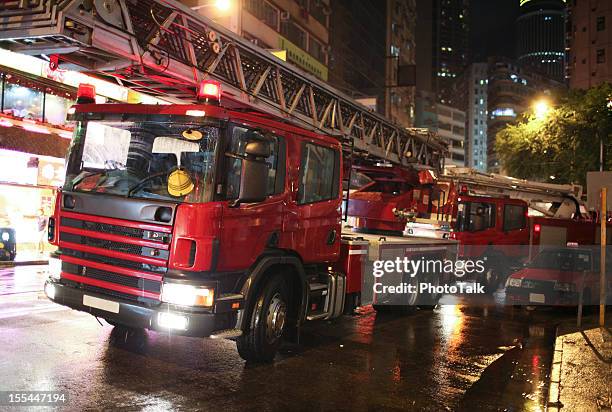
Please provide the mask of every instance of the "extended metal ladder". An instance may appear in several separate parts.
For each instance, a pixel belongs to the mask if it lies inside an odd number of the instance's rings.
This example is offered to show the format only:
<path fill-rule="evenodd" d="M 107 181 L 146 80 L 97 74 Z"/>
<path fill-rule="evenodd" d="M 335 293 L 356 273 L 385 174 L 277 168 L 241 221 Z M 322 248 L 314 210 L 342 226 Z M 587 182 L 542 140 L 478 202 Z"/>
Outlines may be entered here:
<path fill-rule="evenodd" d="M 361 156 L 402 165 L 420 165 L 441 171 L 447 146 L 432 134 L 418 129 L 406 129 L 373 112 L 322 81 L 282 61 L 232 32 L 173 0 L 2 0 L 0 4 L 0 47 L 21 53 L 46 57 L 53 67 L 60 63 L 64 68 L 88 71 L 111 76 L 121 84 L 141 92 L 182 101 L 194 101 L 197 87 L 204 78 L 210 77 L 222 81 L 225 98 L 258 110 L 291 120 L 341 139 L 346 150 Z"/>
<path fill-rule="evenodd" d="M 555 184 L 531 181 L 495 174 L 484 173 L 473 169 L 460 167 L 446 169 L 445 175 L 441 176 L 440 181 L 453 181 L 460 191 L 460 186 L 465 185 L 469 192 L 473 194 L 487 196 L 506 196 L 526 201 L 532 209 L 536 210 L 549 217 L 564 218 L 571 218 L 576 211 L 576 206 L 581 204 L 582 186 L 571 184 Z"/>

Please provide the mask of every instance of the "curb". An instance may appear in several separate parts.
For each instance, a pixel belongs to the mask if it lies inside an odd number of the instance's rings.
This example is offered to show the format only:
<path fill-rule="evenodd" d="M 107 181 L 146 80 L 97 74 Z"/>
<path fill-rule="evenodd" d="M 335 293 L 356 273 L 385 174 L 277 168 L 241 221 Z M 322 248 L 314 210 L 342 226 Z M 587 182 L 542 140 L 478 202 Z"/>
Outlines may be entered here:
<path fill-rule="evenodd" d="M 553 355 L 553 359 L 551 367 L 550 380 L 548 391 L 547 409 L 552 412 L 559 412 L 564 405 L 560 402 L 561 390 L 561 372 L 563 353 L 563 338 L 559 336 L 559 325 L 555 330 L 555 345 Z"/>
<path fill-rule="evenodd" d="M 39 265 L 46 265 L 48 264 L 48 260 L 34 260 L 32 261 L 20 261 L 4 262 L 0 262 L 0 268 L 8 268 L 18 266 Z"/>

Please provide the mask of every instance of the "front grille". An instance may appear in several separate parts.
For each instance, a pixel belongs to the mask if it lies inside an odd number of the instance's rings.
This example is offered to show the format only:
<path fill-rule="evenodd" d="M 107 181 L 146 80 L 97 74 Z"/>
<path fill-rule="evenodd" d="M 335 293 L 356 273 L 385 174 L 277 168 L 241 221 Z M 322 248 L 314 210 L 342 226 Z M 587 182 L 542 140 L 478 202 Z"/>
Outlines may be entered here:
<path fill-rule="evenodd" d="M 139 296 L 139 291 L 157 294 L 161 293 L 161 282 L 139 277 L 135 271 L 135 276 L 125 275 L 108 270 L 103 270 L 89 266 L 87 261 L 101 263 L 112 266 L 157 274 L 164 274 L 167 270 L 165 263 L 168 259 L 169 251 L 161 249 L 169 242 L 171 235 L 162 231 L 148 230 L 92 221 L 71 216 L 70 218 L 64 217 L 60 218 L 59 237 L 62 254 L 84 260 L 78 264 L 63 262 L 62 267 L 63 272 L 94 280 L 107 282 L 110 286 L 102 288 L 97 286 L 88 285 L 85 279 L 77 283 L 82 288 L 89 291 L 128 300 L 143 302 L 159 302 L 159 300 Z M 161 245 L 159 249 L 132 244 L 130 239 L 141 239 Z M 134 261 L 101 255 L 107 251 L 117 252 L 134 256 Z M 67 233 L 68 227 L 99 233 L 94 236 L 88 236 L 81 234 Z M 153 265 L 138 261 L 140 257 L 154 258 L 159 260 L 159 264 Z M 81 245 L 99 249 L 93 253 L 80 251 L 76 245 Z M 130 294 L 125 289 L 118 291 L 122 286 L 136 289 Z M 113 240 L 106 239 L 106 235 L 114 235 Z M 67 247 L 65 243 L 70 243 L 75 246 Z M 125 238 L 123 242 L 118 236 Z"/>
<path fill-rule="evenodd" d="M 110 257 L 90 253 L 67 249 L 63 249 L 62 252 L 67 255 L 99 263 L 103 263 L 130 269 L 160 274 L 166 273 L 167 268 L 162 266 L 149 265 L 149 264 L 131 261 Z"/>
<path fill-rule="evenodd" d="M 64 226 L 99 232 L 102 232 L 111 234 L 131 237 L 136 238 L 143 238 L 144 230 L 137 228 L 124 227 L 115 225 L 86 221 L 63 217 L 61 220 L 61 225 Z"/>
<path fill-rule="evenodd" d="M 113 251 L 135 255 L 142 256 L 153 257 L 161 259 L 167 259 L 168 255 L 168 250 L 155 249 L 132 244 L 113 241 L 61 232 L 60 228 L 60 241 L 64 241 Z"/>

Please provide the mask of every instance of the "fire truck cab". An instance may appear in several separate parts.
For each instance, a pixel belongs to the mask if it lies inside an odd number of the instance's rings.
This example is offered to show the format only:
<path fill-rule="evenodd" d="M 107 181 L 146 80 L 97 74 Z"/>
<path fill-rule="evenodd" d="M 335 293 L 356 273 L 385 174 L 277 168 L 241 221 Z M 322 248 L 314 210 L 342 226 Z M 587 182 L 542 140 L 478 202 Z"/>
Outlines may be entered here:
<path fill-rule="evenodd" d="M 83 86 L 70 116 L 76 127 L 68 157 L 66 183 L 57 196 L 54 216 L 49 220 L 49 241 L 60 248 L 50 259 L 50 277 L 45 286 L 46 295 L 53 301 L 102 318 L 112 325 L 157 330 L 191 336 L 235 338 L 240 355 L 247 360 L 268 361 L 274 357 L 283 335 L 296 335 L 303 321 L 335 318 L 375 299 L 367 289 L 373 278 L 366 275 L 367 260 L 377 260 L 383 255 L 404 258 L 434 243 L 426 252 L 443 259 L 453 241 L 369 238 L 341 232 L 342 172 L 342 148 L 337 139 L 294 126 L 257 112 L 219 107 L 220 85 L 213 82 L 204 95 L 205 105 L 174 105 L 94 104 L 92 91 Z M 435 304 L 435 299 L 421 299 L 414 295 L 409 300 L 408 305 Z M 437 274 L 422 274 L 437 280 Z"/>

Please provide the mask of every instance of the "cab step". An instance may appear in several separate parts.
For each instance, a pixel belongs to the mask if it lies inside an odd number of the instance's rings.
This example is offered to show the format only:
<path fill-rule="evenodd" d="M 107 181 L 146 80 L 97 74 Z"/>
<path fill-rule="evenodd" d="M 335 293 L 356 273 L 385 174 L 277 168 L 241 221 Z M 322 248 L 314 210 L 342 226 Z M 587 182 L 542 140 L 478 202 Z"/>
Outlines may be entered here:
<path fill-rule="evenodd" d="M 311 279 L 309 283 L 309 291 L 308 312 L 306 318 L 307 320 L 328 319 L 334 318 L 340 316 L 343 312 L 345 300 L 346 288 L 346 279 L 344 274 L 335 272 L 323 273 Z"/>

